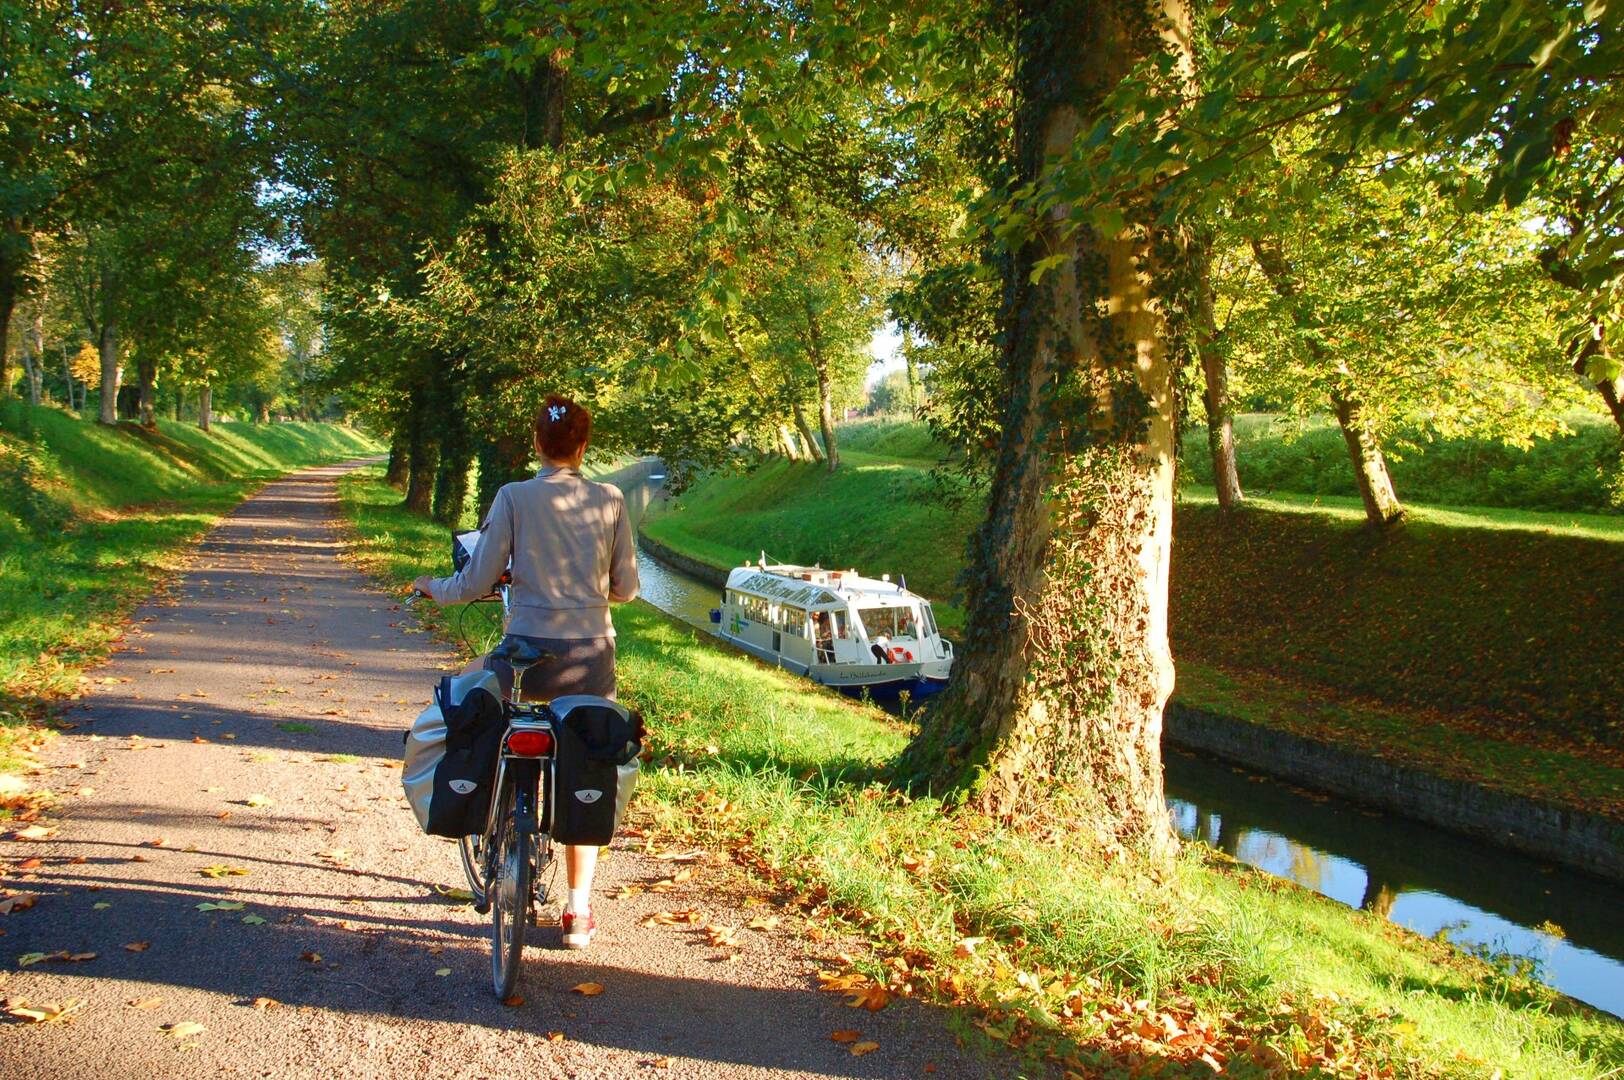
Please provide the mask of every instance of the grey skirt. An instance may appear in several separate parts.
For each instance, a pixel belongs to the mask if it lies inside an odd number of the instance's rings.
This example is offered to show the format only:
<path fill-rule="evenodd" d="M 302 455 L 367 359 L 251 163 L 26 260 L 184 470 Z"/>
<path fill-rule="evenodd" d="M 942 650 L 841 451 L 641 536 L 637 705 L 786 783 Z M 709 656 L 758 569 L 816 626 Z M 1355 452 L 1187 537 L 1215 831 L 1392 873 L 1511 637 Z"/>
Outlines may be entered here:
<path fill-rule="evenodd" d="M 615 639 L 611 637 L 576 639 L 559 639 L 514 635 L 555 655 L 551 661 L 533 666 L 526 671 L 522 689 L 526 701 L 547 701 L 569 694 L 590 694 L 614 700 L 616 696 L 615 663 Z M 511 694 L 514 676 L 513 668 L 505 661 L 492 659 L 488 655 L 484 661 L 484 669 L 493 672 L 501 683 L 504 694 Z"/>

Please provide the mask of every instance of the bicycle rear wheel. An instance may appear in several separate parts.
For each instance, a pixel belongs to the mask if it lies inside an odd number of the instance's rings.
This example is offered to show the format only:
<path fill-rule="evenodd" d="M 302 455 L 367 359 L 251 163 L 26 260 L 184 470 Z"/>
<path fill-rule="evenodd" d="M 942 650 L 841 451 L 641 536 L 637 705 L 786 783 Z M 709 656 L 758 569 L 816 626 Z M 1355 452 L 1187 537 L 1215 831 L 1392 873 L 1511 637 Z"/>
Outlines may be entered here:
<path fill-rule="evenodd" d="M 515 786 L 510 782 L 499 795 L 502 800 L 496 832 L 492 839 L 495 871 L 491 886 L 492 950 L 493 989 L 499 999 L 506 999 L 512 995 L 518 982 L 532 888 L 532 835 L 515 827 Z"/>
<path fill-rule="evenodd" d="M 483 914 L 488 911 L 489 904 L 485 890 L 482 838 L 479 834 L 470 834 L 460 838 L 458 842 L 460 859 L 469 887 L 474 908 L 478 913 Z"/>

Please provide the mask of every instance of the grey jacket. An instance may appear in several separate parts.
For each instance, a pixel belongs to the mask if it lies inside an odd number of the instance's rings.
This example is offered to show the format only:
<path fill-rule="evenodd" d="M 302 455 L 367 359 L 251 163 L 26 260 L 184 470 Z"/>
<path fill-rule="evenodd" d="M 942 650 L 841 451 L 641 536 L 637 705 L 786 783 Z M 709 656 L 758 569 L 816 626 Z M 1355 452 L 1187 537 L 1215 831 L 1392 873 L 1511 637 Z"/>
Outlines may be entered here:
<path fill-rule="evenodd" d="M 496 495 L 472 558 L 455 576 L 434 580 L 429 594 L 442 603 L 464 602 L 486 595 L 512 561 L 507 632 L 533 637 L 571 639 L 614 636 L 608 605 L 635 599 L 640 588 L 634 547 L 622 493 L 614 486 L 585 480 L 577 470 L 546 467 L 532 479 L 505 485 Z"/>

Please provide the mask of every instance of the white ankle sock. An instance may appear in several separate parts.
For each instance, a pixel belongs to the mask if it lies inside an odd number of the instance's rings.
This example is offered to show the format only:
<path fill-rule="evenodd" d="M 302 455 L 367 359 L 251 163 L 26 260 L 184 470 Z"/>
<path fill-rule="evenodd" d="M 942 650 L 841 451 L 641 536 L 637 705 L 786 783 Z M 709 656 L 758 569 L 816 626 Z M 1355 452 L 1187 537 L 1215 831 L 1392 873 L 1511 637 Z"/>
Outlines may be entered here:
<path fill-rule="evenodd" d="M 566 911 L 576 915 L 589 915 L 589 889 L 576 889 L 572 888 L 567 890 L 567 895 Z"/>

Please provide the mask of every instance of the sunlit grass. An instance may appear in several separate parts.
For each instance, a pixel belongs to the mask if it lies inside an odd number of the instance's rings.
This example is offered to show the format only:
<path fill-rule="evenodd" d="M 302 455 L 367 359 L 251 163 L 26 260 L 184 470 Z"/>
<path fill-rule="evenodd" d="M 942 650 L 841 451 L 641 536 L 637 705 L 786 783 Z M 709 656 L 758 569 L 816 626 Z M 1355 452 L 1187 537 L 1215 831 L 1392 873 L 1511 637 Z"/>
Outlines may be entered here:
<path fill-rule="evenodd" d="M 1097 840 L 1079 819 L 1044 833 L 1027 833 L 890 789 L 883 771 L 912 734 L 909 725 L 741 656 L 641 603 L 616 608 L 620 694 L 648 718 L 655 758 L 638 795 L 644 810 L 669 838 L 720 846 L 742 844 L 773 879 L 819 898 L 887 956 L 913 956 L 922 990 L 973 1005 L 994 1035 L 1035 1034 L 1093 1071 L 1113 1068 L 1095 1012 L 1141 1001 L 1202 1017 L 1251 1040 L 1281 1075 L 1307 1072 L 1285 1061 L 1307 1039 L 1342 1041 L 1354 1063 L 1392 1075 L 1483 1077 L 1500 1067 L 1506 1076 L 1600 1078 L 1624 1066 L 1624 1026 L 1538 985 L 1191 845 L 1169 870 L 1155 872 Z M 341 485 L 365 564 L 396 588 L 418 573 L 443 568 L 442 531 L 421 526 L 377 480 L 355 477 Z M 1234 1058 L 1230 1073 L 1248 1075 L 1248 1062 Z M 1089 1002 L 1081 1014 L 1063 1015 L 1074 1000 Z M 961 956 L 966 938 L 987 939 Z"/>

